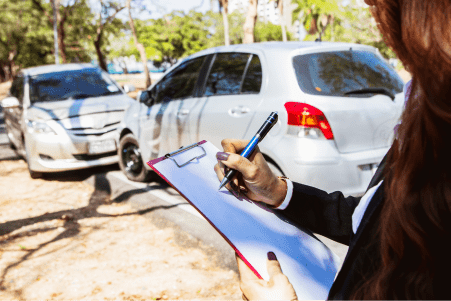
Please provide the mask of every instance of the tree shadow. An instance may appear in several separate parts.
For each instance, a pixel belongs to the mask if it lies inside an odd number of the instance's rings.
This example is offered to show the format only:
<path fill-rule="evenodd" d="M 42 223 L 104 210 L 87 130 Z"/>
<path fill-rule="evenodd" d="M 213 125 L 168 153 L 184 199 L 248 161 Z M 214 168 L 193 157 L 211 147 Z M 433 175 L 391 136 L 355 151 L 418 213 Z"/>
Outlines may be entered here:
<path fill-rule="evenodd" d="M 62 239 L 74 237 L 80 234 L 80 226 L 79 221 L 87 218 L 118 217 L 136 215 L 142 215 L 157 210 L 167 210 L 186 203 L 155 206 L 129 213 L 117 214 L 110 214 L 100 213 L 96 210 L 102 205 L 105 205 L 127 201 L 131 196 L 148 191 L 151 189 L 162 189 L 158 187 L 147 186 L 146 188 L 127 191 L 111 200 L 111 186 L 104 173 L 94 175 L 94 185 L 95 189 L 91 196 L 87 205 L 83 207 L 75 209 L 63 210 L 44 214 L 39 216 L 10 221 L 0 224 L 0 236 L 6 235 L 23 227 L 37 223 L 60 219 L 65 221 L 63 228 L 64 230 L 54 238 L 37 246 L 36 248 L 22 250 L 26 253 L 20 259 L 4 268 L 0 276 L 0 290 L 6 290 L 4 284 L 5 278 L 9 271 L 27 260 L 38 251 L 47 246 Z M 4 237 L 0 242 L 0 247 L 20 237 L 35 235 L 39 233 L 55 230 L 55 226 L 46 228 L 29 231 L 25 235 L 21 233 L 14 235 Z M 13 292 L 20 297 L 21 290 Z M 68 181 L 76 181 L 71 176 Z M 94 228 L 91 232 L 84 234 L 84 236 L 96 230 Z"/>

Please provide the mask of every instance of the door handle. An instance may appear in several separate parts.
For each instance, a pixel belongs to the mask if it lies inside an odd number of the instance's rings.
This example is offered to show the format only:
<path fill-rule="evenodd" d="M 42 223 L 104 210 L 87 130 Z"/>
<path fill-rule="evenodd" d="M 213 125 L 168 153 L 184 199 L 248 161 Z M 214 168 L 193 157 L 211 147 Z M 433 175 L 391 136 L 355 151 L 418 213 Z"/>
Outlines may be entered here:
<path fill-rule="evenodd" d="M 189 110 L 187 109 L 182 109 L 176 114 L 180 117 L 183 117 L 189 114 Z"/>
<path fill-rule="evenodd" d="M 230 110 L 230 114 L 233 115 L 242 115 L 246 114 L 250 112 L 250 108 L 243 106 L 236 106 Z"/>

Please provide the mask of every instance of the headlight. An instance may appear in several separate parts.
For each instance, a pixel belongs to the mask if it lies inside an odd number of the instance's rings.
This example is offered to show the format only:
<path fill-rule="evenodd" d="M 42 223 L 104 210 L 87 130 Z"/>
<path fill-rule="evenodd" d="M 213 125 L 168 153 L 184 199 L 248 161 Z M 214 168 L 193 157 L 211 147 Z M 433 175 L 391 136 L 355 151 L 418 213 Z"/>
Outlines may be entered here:
<path fill-rule="evenodd" d="M 27 121 L 27 125 L 29 132 L 32 132 L 40 134 L 52 134 L 56 135 L 56 133 L 47 123 L 40 121 Z"/>

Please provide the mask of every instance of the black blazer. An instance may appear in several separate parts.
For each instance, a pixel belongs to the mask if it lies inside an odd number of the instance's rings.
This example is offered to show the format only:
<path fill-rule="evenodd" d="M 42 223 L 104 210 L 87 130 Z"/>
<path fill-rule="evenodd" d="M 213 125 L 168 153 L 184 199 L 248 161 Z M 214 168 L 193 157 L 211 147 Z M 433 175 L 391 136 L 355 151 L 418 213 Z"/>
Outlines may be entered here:
<path fill-rule="evenodd" d="M 381 262 L 378 247 L 377 230 L 379 223 L 379 218 L 384 196 L 382 184 L 377 190 L 370 202 L 355 235 L 352 230 L 352 215 L 361 198 L 356 197 L 346 197 L 340 192 L 328 193 L 320 189 L 297 183 L 293 183 L 293 196 L 287 208 L 280 213 L 298 225 L 343 244 L 349 245 L 349 249 L 343 264 L 330 290 L 328 299 L 349 299 L 354 288 L 377 269 Z M 378 184 L 383 178 L 383 171 L 386 161 L 387 154 L 381 162 L 369 185 L 368 189 Z"/>

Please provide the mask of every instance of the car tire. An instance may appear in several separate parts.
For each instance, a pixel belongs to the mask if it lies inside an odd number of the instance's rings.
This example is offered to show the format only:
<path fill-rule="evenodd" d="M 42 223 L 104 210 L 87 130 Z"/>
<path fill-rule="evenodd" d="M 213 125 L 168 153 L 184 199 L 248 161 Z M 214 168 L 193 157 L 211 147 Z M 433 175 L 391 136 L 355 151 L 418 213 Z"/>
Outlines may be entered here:
<path fill-rule="evenodd" d="M 143 162 L 140 151 L 138 142 L 132 133 L 126 135 L 120 140 L 118 152 L 119 161 L 119 165 L 121 169 L 129 180 L 140 182 L 145 182 L 151 180 L 154 174 L 154 172 L 146 169 Z"/>
<path fill-rule="evenodd" d="M 273 173 L 274 174 L 277 176 L 285 176 L 285 174 L 281 171 L 279 167 L 273 163 L 269 161 L 267 163 L 270 169 Z"/>

